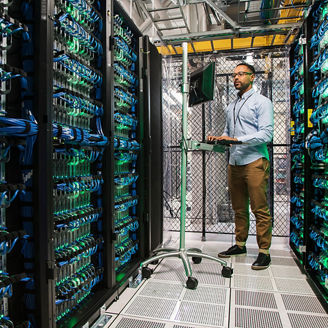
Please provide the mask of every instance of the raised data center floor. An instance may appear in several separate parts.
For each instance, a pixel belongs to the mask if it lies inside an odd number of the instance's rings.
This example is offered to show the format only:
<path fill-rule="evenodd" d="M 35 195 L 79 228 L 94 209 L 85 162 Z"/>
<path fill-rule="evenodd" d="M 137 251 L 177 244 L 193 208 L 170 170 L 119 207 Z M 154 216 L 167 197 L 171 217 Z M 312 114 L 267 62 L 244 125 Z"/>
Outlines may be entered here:
<path fill-rule="evenodd" d="M 107 309 L 106 313 L 110 315 L 110 320 L 103 328 L 203 328 L 207 327 L 238 328 L 328 328 L 328 316 L 309 284 L 306 277 L 299 269 L 289 248 L 287 238 L 274 238 L 271 249 L 272 264 L 267 270 L 259 271 L 251 270 L 251 263 L 257 258 L 257 249 L 255 238 L 251 237 L 247 243 L 247 256 L 239 257 L 228 260 L 228 264 L 233 266 L 234 272 L 231 280 L 221 276 L 221 267 L 218 263 L 203 259 L 201 264 L 192 264 L 193 274 L 198 280 L 199 284 L 196 290 L 188 290 L 185 286 L 186 278 L 181 260 L 173 258 L 165 259 L 157 265 L 151 278 L 142 282 L 137 288 L 128 288 L 121 294 L 120 298 Z M 201 242 L 198 234 L 187 234 L 187 247 L 199 247 L 205 253 L 216 256 L 218 251 L 226 249 L 232 245 L 232 237 L 228 235 L 217 235 L 211 236 L 209 241 Z M 178 243 L 177 238 L 173 237 L 169 247 L 175 247 Z"/>

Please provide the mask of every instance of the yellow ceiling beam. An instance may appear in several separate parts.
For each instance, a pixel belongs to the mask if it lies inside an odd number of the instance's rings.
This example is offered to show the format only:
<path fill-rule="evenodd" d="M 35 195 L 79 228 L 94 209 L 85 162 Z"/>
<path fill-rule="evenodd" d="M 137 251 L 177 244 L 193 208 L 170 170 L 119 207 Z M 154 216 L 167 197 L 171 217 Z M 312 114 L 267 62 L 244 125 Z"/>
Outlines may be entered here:
<path fill-rule="evenodd" d="M 292 9 L 286 8 L 285 10 L 281 10 L 280 13 L 280 19 L 278 22 L 278 24 L 294 23 L 299 21 L 302 18 L 289 19 L 285 19 L 283 18 L 291 17 L 302 16 L 304 9 L 302 8 L 298 8 Z M 294 5 L 294 1 L 290 0 L 286 0 L 286 1 L 284 4 L 284 6 L 292 6 Z M 298 5 L 307 3 L 306 2 L 306 0 L 301 0 L 297 2 Z"/>
<path fill-rule="evenodd" d="M 233 39 L 233 49 L 237 49 L 250 48 L 252 45 L 252 37 L 247 37 L 249 38 L 237 38 Z"/>

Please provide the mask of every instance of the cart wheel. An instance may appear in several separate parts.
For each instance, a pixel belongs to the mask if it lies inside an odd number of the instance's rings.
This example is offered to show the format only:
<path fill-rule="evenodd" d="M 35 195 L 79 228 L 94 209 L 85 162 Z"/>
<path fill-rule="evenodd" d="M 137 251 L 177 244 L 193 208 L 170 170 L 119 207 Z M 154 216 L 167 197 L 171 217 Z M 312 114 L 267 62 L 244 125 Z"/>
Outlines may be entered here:
<path fill-rule="evenodd" d="M 192 289 L 192 290 L 197 288 L 198 282 L 198 280 L 196 278 L 192 277 L 188 277 L 186 284 L 188 289 Z"/>
<path fill-rule="evenodd" d="M 233 273 L 233 269 L 229 267 L 223 266 L 222 271 L 222 276 L 226 278 L 230 278 L 231 277 Z"/>
<path fill-rule="evenodd" d="M 202 262 L 202 258 L 200 257 L 192 257 L 192 260 L 194 264 L 198 264 Z"/>
<path fill-rule="evenodd" d="M 150 278 L 153 272 L 153 270 L 147 267 L 143 267 L 142 270 L 142 278 L 146 278 L 146 279 Z"/>

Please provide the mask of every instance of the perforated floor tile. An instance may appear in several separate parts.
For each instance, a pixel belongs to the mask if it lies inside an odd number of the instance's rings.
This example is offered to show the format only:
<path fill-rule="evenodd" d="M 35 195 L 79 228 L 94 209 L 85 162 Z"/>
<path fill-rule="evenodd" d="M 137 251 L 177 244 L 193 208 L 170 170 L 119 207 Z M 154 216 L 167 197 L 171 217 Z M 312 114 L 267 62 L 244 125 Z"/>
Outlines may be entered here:
<path fill-rule="evenodd" d="M 274 256 L 281 257 L 292 257 L 292 255 L 291 251 L 285 250 L 280 250 L 270 249 L 270 253 L 272 257 L 276 257 Z"/>
<path fill-rule="evenodd" d="M 177 260 L 178 261 L 172 260 L 164 260 L 160 265 L 155 271 L 152 275 L 153 280 L 154 279 L 162 280 L 177 281 L 184 281 L 185 279 L 185 271 L 182 262 Z"/>
<path fill-rule="evenodd" d="M 231 260 L 233 263 L 240 263 L 251 264 L 256 260 L 257 256 L 258 255 L 249 255 L 249 254 L 246 256 L 240 256 L 232 257 Z"/>
<path fill-rule="evenodd" d="M 291 257 L 290 258 L 284 257 L 273 257 L 272 255 L 271 260 L 271 264 L 272 266 L 276 265 L 283 266 L 296 266 L 296 264 L 295 260 Z"/>
<path fill-rule="evenodd" d="M 216 327 L 225 327 L 225 306 L 219 305 L 208 304 L 188 302 L 181 302 L 180 306 L 177 313 L 175 317 L 175 321 L 179 321 L 188 323 L 201 324 L 208 325 Z"/>
<path fill-rule="evenodd" d="M 265 270 L 252 270 L 250 265 L 242 264 L 235 263 L 233 266 L 234 274 L 241 275 L 261 276 L 269 277 L 270 275 L 270 268 Z"/>
<path fill-rule="evenodd" d="M 283 300 L 286 310 L 296 311 L 301 312 L 305 312 L 322 313 L 326 314 L 325 310 L 324 309 L 318 299 L 314 296 L 293 295 L 287 294 L 282 294 L 281 296 Z"/>
<path fill-rule="evenodd" d="M 259 310 L 243 308 L 235 308 L 235 324 L 234 328 L 284 328 L 280 317 L 279 312 L 270 311 L 266 310 Z"/>
<path fill-rule="evenodd" d="M 203 286 L 199 285 L 196 290 L 192 290 L 186 289 L 185 293 L 183 297 L 183 301 L 195 301 L 205 303 L 220 304 L 224 304 L 226 303 L 227 295 L 229 291 L 229 289 L 225 288 L 220 288 Z"/>
<path fill-rule="evenodd" d="M 314 293 L 311 288 L 307 281 L 302 279 L 291 279 L 275 278 L 275 281 L 278 291 L 283 292 L 288 292 L 298 294 L 305 294 L 314 295 Z"/>
<path fill-rule="evenodd" d="M 289 278 L 287 277 L 294 278 L 298 278 L 296 279 L 302 278 L 306 279 L 306 275 L 302 273 L 298 267 L 297 266 L 293 267 L 287 266 L 286 267 L 282 266 L 271 266 L 270 268 L 272 273 L 274 277 L 280 277 Z"/>
<path fill-rule="evenodd" d="M 163 319 L 170 319 L 174 309 L 177 302 L 174 300 L 161 299 L 142 296 L 136 296 L 132 302 L 123 312 L 125 314 L 134 315 L 139 317 L 143 317 Z"/>
<path fill-rule="evenodd" d="M 149 280 L 142 289 L 139 294 L 139 295 L 144 296 L 156 297 L 163 298 L 174 299 L 178 300 L 183 288 L 184 287 L 180 284 L 174 284 L 167 282 L 161 282 Z"/>
<path fill-rule="evenodd" d="M 275 298 L 273 293 L 257 292 L 240 290 L 236 290 L 234 291 L 235 295 L 235 304 L 238 305 L 253 307 L 277 309 L 277 306 Z"/>
<path fill-rule="evenodd" d="M 203 284 L 219 286 L 229 286 L 230 279 L 228 278 L 224 278 L 221 273 L 222 269 L 221 265 L 214 262 L 202 262 L 201 264 L 193 267 L 193 276 L 195 276 L 198 280 L 199 284 Z"/>
<path fill-rule="evenodd" d="M 290 313 L 288 313 L 288 316 L 291 323 L 292 328 L 327 328 L 328 326 L 328 316 L 318 316 L 302 314 Z"/>
<path fill-rule="evenodd" d="M 232 287 L 240 289 L 244 289 L 259 290 L 273 291 L 274 289 L 272 283 L 270 279 L 266 277 L 259 277 L 239 275 L 234 275 L 232 281 Z"/>
<path fill-rule="evenodd" d="M 135 319 L 123 317 L 117 321 L 119 322 L 115 325 L 111 327 L 120 328 L 165 328 L 165 323 L 161 323 L 148 321 L 137 319 Z"/>
<path fill-rule="evenodd" d="M 270 249 L 270 253 L 271 257 L 292 257 L 291 252 L 287 250 Z M 259 248 L 251 248 L 247 247 L 247 253 L 248 255 L 252 254 L 253 255 L 257 255 L 259 250 L 257 249 Z"/>

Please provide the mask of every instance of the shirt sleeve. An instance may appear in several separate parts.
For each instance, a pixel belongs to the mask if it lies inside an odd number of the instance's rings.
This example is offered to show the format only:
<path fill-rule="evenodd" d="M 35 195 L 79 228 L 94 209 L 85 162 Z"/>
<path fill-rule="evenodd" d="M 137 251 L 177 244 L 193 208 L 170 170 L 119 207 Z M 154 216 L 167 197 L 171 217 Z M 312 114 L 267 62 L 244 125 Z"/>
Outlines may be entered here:
<path fill-rule="evenodd" d="M 254 133 L 238 137 L 238 141 L 240 141 L 249 145 L 256 145 L 270 142 L 273 137 L 273 128 L 274 124 L 273 119 L 273 105 L 270 99 L 264 98 L 260 105 L 259 104 L 257 123 L 258 127 L 258 131 Z"/>

